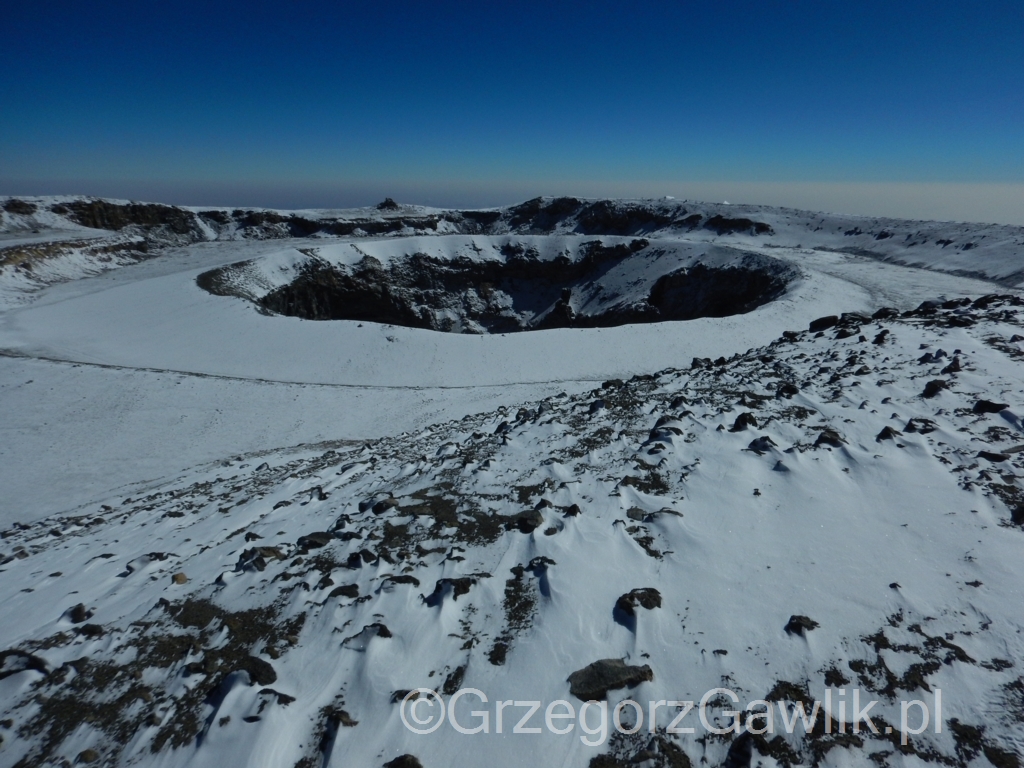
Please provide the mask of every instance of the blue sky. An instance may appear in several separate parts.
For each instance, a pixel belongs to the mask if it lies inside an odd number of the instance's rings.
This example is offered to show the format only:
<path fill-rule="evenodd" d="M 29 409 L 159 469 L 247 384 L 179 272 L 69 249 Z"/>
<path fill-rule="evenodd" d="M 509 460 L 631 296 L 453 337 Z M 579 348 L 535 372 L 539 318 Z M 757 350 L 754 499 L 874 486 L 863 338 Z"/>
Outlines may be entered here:
<path fill-rule="evenodd" d="M 1024 184 L 1024 2 L 834 2 L 830 0 L 616 3 L 284 2 L 38 2 L 8 4 L 0 32 L 0 193 L 87 193 L 207 204 L 344 205 L 374 202 L 386 189 L 437 204 L 498 204 L 538 194 L 659 194 L 696 184 L 1010 184 Z"/>

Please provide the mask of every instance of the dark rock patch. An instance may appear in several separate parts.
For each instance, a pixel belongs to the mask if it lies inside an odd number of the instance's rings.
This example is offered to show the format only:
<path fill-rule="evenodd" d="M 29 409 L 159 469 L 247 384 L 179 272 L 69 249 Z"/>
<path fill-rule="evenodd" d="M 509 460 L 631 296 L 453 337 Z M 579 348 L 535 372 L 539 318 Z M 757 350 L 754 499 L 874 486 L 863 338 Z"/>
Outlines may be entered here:
<path fill-rule="evenodd" d="M 48 670 L 46 662 L 42 659 L 30 653 L 19 650 L 8 650 L 0 652 L 0 680 L 23 671 L 32 670 L 46 674 Z"/>
<path fill-rule="evenodd" d="M 804 615 L 792 615 L 784 628 L 788 635 L 797 634 L 804 636 L 806 632 L 816 629 L 819 625 L 817 622 Z"/>
<path fill-rule="evenodd" d="M 731 218 L 716 214 L 703 223 L 703 228 L 711 230 L 720 235 L 736 233 L 745 233 L 757 235 L 764 234 L 769 234 L 773 232 L 771 226 L 763 222 L 759 222 L 746 218 L 741 217 Z"/>
<path fill-rule="evenodd" d="M 757 421 L 753 414 L 749 412 L 745 412 L 738 415 L 729 431 L 732 432 L 736 432 L 746 430 L 748 427 L 756 429 L 758 425 Z"/>
<path fill-rule="evenodd" d="M 1009 454 L 986 451 L 983 450 L 978 453 L 978 457 L 994 463 L 1006 462 L 1009 458 Z"/>
<path fill-rule="evenodd" d="M 654 675 L 649 665 L 637 666 L 626 665 L 622 659 L 613 658 L 599 660 L 569 675 L 567 680 L 570 684 L 570 694 L 583 701 L 598 700 L 604 699 L 608 691 L 635 686 L 646 681 L 653 681 Z"/>
<path fill-rule="evenodd" d="M 36 212 L 37 208 L 35 204 L 15 198 L 11 198 L 3 204 L 3 208 L 6 212 L 17 215 L 30 215 Z"/>
<path fill-rule="evenodd" d="M 824 445 L 840 449 L 846 442 L 835 430 L 829 429 L 824 429 L 819 434 L 814 444 L 815 448 Z"/>
<path fill-rule="evenodd" d="M 902 435 L 902 433 L 886 425 L 879 433 L 876 437 L 876 442 L 880 442 L 884 440 L 895 440 L 895 438 Z"/>
<path fill-rule="evenodd" d="M 979 399 L 973 406 L 973 412 L 979 414 L 985 414 L 998 413 L 1009 407 L 1008 404 L 998 403 L 983 399 Z"/>
<path fill-rule="evenodd" d="M 359 588 L 357 584 L 336 586 L 328 595 L 329 598 L 340 597 L 344 597 L 353 599 L 359 596 Z"/>
<path fill-rule="evenodd" d="M 383 764 L 383 768 L 423 768 L 422 763 L 414 756 L 410 754 L 404 754 L 386 763 Z"/>
<path fill-rule="evenodd" d="M 808 330 L 813 333 L 823 331 L 836 325 L 839 321 L 839 317 L 834 315 L 830 316 L 825 316 L 812 321 L 809 325 Z"/>

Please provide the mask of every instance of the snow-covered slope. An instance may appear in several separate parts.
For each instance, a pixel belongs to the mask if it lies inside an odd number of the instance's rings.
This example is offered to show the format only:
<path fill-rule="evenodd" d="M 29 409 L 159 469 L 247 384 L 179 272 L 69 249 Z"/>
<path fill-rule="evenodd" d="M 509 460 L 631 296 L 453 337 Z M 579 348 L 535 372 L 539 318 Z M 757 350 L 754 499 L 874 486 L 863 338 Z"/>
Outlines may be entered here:
<path fill-rule="evenodd" d="M 499 235 L 511 234 L 644 235 L 690 241 L 792 248 L 813 248 L 996 281 L 1008 287 L 1024 284 L 1024 269 L 1019 261 L 1024 250 L 1024 228 L 1011 226 L 912 221 L 809 212 L 763 206 L 735 206 L 676 200 L 592 201 L 569 198 L 538 198 L 510 208 L 474 211 L 447 210 L 396 204 L 389 200 L 374 208 L 342 210 L 277 211 L 261 209 L 204 209 L 81 197 L 45 197 L 41 198 L 4 198 L 0 206 L 0 298 L 10 304 L 11 294 L 118 265 L 121 261 L 96 258 L 99 254 L 88 250 L 44 252 L 3 248 L 5 238 L 13 247 L 51 232 L 60 239 L 82 231 L 119 234 L 101 254 L 117 251 L 138 257 L 167 246 L 209 241 L 248 241 L 285 238 L 350 239 L 446 234 Z M 14 269 L 35 270 L 41 261 L 68 260 L 62 267 L 51 267 L 29 284 Z"/>
<path fill-rule="evenodd" d="M 718 765 L 752 745 L 762 765 L 1014 764 L 1024 746 L 1019 665 L 1024 653 L 1019 562 L 1024 551 L 1023 370 L 1024 301 L 1010 297 L 946 303 L 903 314 L 833 318 L 744 354 L 605 383 L 580 396 L 557 396 L 358 446 L 334 445 L 200 466 L 140 498 L 111 498 L 84 513 L 5 530 L 0 647 L 11 649 L 4 662 L 4 765 L 36 765 L 60 757 L 161 765 L 379 765 L 408 753 L 423 764 L 560 765 Z M 492 703 L 463 700 L 457 714 L 473 725 L 472 708 L 493 710 L 495 700 L 583 703 L 570 693 L 569 675 L 600 659 L 622 659 L 639 670 L 634 688 L 611 688 L 608 700 L 699 700 L 706 690 L 728 687 L 745 701 L 824 699 L 826 688 L 854 688 L 879 703 L 870 711 L 880 735 L 804 733 L 743 737 L 698 734 L 667 735 L 670 713 L 662 708 L 653 734 L 613 735 L 595 747 L 542 726 L 540 734 L 512 734 L 508 710 L 503 733 L 464 735 L 449 725 L 422 736 L 402 726 L 400 701 L 408 689 L 436 689 L 449 702 L 457 688 L 479 688 Z M 932 701 L 941 688 L 943 732 L 930 728 L 899 743 L 900 700 Z M 716 703 L 711 724 L 729 721 Z"/>
<path fill-rule="evenodd" d="M 1020 228 L 885 220 L 678 201 L 540 199 L 494 211 L 446 211 L 410 206 L 302 212 L 202 209 L 68 197 L 0 200 L 0 433 L 0 766 L 53 764 L 318 766 L 559 765 L 574 766 L 1017 765 L 1024 743 L 1019 562 L 1024 544 L 1024 390 L 1022 383 L 1024 232 Z M 525 710 L 509 704 L 500 735 L 494 701 L 569 701 L 578 712 L 589 696 L 641 702 L 647 721 L 636 735 L 554 734 L 538 711 L 539 734 L 511 732 Z M 709 734 L 693 712 L 674 734 L 667 703 L 649 732 L 648 702 L 696 700 L 717 686 L 775 707 L 774 735 Z M 460 686 L 486 693 L 491 734 L 464 735 L 449 724 L 422 736 L 403 726 L 403 692 L 422 686 L 449 703 Z M 823 700 L 829 688 L 851 718 L 855 688 L 882 732 L 825 733 L 825 719 L 785 732 L 794 700 Z M 942 723 L 900 742 L 901 701 L 923 701 Z M 463 723 L 472 724 L 473 695 L 455 704 Z M 718 696 L 710 724 L 731 722 Z"/>

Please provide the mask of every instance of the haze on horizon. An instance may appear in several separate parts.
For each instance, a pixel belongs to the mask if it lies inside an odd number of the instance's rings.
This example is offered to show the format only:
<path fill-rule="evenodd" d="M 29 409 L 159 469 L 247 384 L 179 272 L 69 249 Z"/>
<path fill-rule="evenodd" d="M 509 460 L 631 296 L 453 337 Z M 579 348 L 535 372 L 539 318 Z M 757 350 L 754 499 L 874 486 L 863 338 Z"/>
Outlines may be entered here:
<path fill-rule="evenodd" d="M 366 5 L 184 2 L 160 7 L 117 1 L 92 6 L 62 1 L 9 7 L 0 31 L 0 194 L 86 194 L 196 205 L 343 207 L 372 204 L 386 196 L 427 205 L 481 207 L 513 203 L 539 194 L 590 197 L 672 196 L 881 215 L 1024 224 L 1024 7 L 1017 3 L 907 2 L 651 2 L 638 9 L 602 1 L 581 9 L 530 2 L 482 6 L 468 3 Z"/>

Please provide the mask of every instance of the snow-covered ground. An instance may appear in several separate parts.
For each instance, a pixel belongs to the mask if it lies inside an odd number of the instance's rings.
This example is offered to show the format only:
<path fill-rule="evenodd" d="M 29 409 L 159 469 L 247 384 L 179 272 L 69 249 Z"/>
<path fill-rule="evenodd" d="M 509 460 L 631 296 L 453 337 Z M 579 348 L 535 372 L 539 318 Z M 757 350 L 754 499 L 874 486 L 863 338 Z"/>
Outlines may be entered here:
<path fill-rule="evenodd" d="M 95 756 L 112 764 L 380 765 L 408 752 L 427 766 L 487 762 L 496 765 L 681 765 L 741 760 L 745 739 L 667 735 L 664 709 L 656 733 L 582 745 L 578 734 L 460 734 L 449 726 L 421 737 L 403 727 L 395 691 L 474 687 L 503 700 L 570 700 L 568 675 L 602 658 L 649 666 L 654 679 L 609 693 L 610 701 L 687 700 L 721 684 L 741 696 L 822 699 L 826 688 L 858 687 L 889 726 L 899 724 L 899 701 L 943 692 L 944 732 L 898 737 L 754 737 L 762 765 L 920 765 L 927 761 L 1005 765 L 1024 748 L 1019 560 L 1024 553 L 1022 451 L 1024 316 L 1014 286 L 1024 281 L 1024 232 L 1018 228 L 859 219 L 753 207 L 725 209 L 771 229 L 714 223 L 723 207 L 685 203 L 701 226 L 650 225 L 594 236 L 587 212 L 563 214 L 538 234 L 544 203 L 525 224 L 505 210 L 490 232 L 468 233 L 456 214 L 404 208 L 408 218 L 450 216 L 430 234 L 409 225 L 387 235 L 268 232 L 205 219 L 189 236 L 127 225 L 101 236 L 112 243 L 147 238 L 148 250 L 117 263 L 46 251 L 29 284 L 14 265 L 0 271 L 6 310 L 0 313 L 0 530 L 0 649 L 16 649 L 3 660 L 0 766 Z M 536 242 L 538 252 L 575 253 L 582 242 L 637 237 L 680 265 L 714 247 L 776 260 L 799 272 L 781 295 L 744 314 L 672 322 L 466 335 L 352 320 L 314 321 L 260 312 L 249 295 L 212 295 L 196 283 L 202 273 L 244 261 L 262 291 L 288 283 L 311 253 L 345 267 L 369 255 L 383 262 L 425 252 L 443 262 L 471 250 L 495 259 L 503 244 Z M 4 216 L 7 234 L 47 227 L 83 239 L 80 224 L 38 212 Z M 869 320 L 880 306 L 910 311 L 926 300 L 994 294 L 1010 298 Z M 613 610 L 619 597 L 641 587 L 658 589 L 661 607 Z M 302 212 L 310 220 L 381 222 L 398 213 Z M 806 330 L 813 319 L 856 312 L 817 335 Z M 616 292 L 640 291 L 642 272 L 625 272 Z M 783 630 L 791 616 L 808 616 L 817 628 Z M 973 412 L 979 398 L 1008 405 L 996 413 Z M 84 698 L 95 704 L 91 720 L 72 704 Z M 927 399 L 921 392 L 932 379 L 948 384 Z"/>

